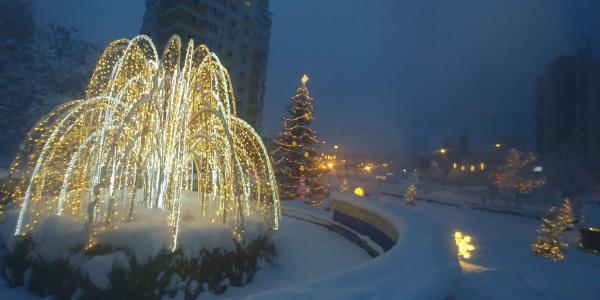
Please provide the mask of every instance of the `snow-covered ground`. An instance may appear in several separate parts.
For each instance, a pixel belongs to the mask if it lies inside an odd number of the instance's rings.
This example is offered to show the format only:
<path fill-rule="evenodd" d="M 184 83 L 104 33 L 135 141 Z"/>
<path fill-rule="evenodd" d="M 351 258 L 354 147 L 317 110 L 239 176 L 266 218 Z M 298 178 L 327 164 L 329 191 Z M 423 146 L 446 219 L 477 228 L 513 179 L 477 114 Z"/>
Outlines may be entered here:
<path fill-rule="evenodd" d="M 240 298 L 263 291 L 293 285 L 311 280 L 371 260 L 370 256 L 361 248 L 339 235 L 321 226 L 284 216 L 280 225 L 280 230 L 275 238 L 278 254 L 275 261 L 276 265 L 272 266 L 266 263 L 262 263 L 261 270 L 256 273 L 254 281 L 242 288 L 230 287 L 223 295 L 201 294 L 201 299 L 209 299 L 213 298 L 220 299 Z M 40 299 L 21 288 L 10 289 L 0 277 L 0 299 Z"/>
<path fill-rule="evenodd" d="M 598 299 L 600 292 L 600 255 L 583 252 L 577 247 L 577 231 L 568 234 L 569 248 L 565 254 L 565 260 L 556 262 L 531 255 L 531 245 L 535 239 L 540 221 L 523 217 L 507 215 L 471 209 L 463 206 L 459 208 L 419 201 L 413 209 L 452 231 L 460 231 L 471 236 L 476 249 L 471 258 L 466 262 L 482 268 L 476 268 L 463 264 L 463 282 L 456 292 L 456 299 Z M 404 206 L 402 198 L 388 197 L 385 199 L 395 205 Z"/>
<path fill-rule="evenodd" d="M 264 291 L 284 287 L 291 286 L 324 276 L 368 261 L 372 259 L 366 251 L 336 233 L 318 225 L 284 216 L 280 226 L 280 230 L 275 240 L 278 253 L 277 264 L 274 268 L 268 264 L 262 264 L 262 269 L 256 273 L 253 282 L 242 288 L 231 287 L 222 295 L 211 295 L 205 298 L 240 298 Z M 200 295 L 204 298 L 209 295 Z"/>
<path fill-rule="evenodd" d="M 463 279 L 454 294 L 456 299 L 597 299 L 600 292 L 598 281 L 600 277 L 600 255 L 583 252 L 577 247 L 577 230 L 568 234 L 569 248 L 565 254 L 565 260 L 556 262 L 531 255 L 531 245 L 534 240 L 539 220 L 472 209 L 467 206 L 456 207 L 418 201 L 416 207 L 407 207 L 399 197 L 373 196 L 363 200 L 377 204 L 383 202 L 394 210 L 413 210 L 451 231 L 460 231 L 471 236 L 476 248 L 471 258 L 461 263 L 463 270 Z M 222 295 L 202 294 L 200 299 L 236 299 L 271 290 L 298 285 L 317 278 L 333 276 L 344 269 L 361 267 L 363 263 L 375 263 L 365 251 L 335 233 L 320 226 L 284 216 L 276 242 L 279 255 L 274 266 L 264 263 L 252 282 L 244 288 L 232 287 Z M 10 289 L 0 280 L 0 299 L 36 299 L 36 297 L 21 289 Z M 371 274 L 374 279 L 387 274 Z M 406 262 L 394 262 L 400 265 Z M 369 282 L 361 282 L 362 286 Z"/>

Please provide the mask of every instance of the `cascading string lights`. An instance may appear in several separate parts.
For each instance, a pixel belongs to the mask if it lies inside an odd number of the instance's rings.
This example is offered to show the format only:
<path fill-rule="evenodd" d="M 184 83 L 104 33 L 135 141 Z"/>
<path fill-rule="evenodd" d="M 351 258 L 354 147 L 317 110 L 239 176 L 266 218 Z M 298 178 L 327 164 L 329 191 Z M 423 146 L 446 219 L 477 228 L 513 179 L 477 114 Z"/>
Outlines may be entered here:
<path fill-rule="evenodd" d="M 183 192 L 196 190 L 203 220 L 226 224 L 238 240 L 244 237 L 244 217 L 261 215 L 273 229 L 277 229 L 281 214 L 277 187 L 270 159 L 261 139 L 251 126 L 236 116 L 235 101 L 229 75 L 216 56 L 203 45 L 195 48 L 191 39 L 183 58 L 180 38 L 173 35 L 159 60 L 156 48 L 148 36 L 140 35 L 131 40 L 119 39 L 109 44 L 98 62 L 86 91 L 86 98 L 62 104 L 46 116 L 28 133 L 10 170 L 7 186 L 13 204 L 20 205 L 20 212 L 14 234 L 19 235 L 28 232 L 46 215 L 67 215 L 85 220 L 90 233 L 89 246 L 93 245 L 97 233 L 133 219 L 134 208 L 138 205 L 166 211 L 172 235 L 172 250 L 176 248 Z"/>

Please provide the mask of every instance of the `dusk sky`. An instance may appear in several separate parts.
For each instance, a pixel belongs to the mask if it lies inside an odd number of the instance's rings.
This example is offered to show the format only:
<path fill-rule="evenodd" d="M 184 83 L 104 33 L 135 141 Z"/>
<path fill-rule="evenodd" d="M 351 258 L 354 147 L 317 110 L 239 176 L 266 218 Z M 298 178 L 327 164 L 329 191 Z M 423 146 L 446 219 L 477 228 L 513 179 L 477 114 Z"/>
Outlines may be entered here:
<path fill-rule="evenodd" d="M 273 23 L 268 62 L 267 90 L 263 115 L 263 136 L 273 137 L 281 128 L 286 109 L 303 73 L 308 73 L 310 91 L 315 100 L 315 126 L 322 139 L 354 151 L 391 152 L 429 151 L 437 148 L 445 136 L 457 136 L 463 128 L 470 136 L 474 146 L 483 148 L 501 139 L 521 140 L 532 148 L 534 96 L 537 78 L 541 76 L 547 63 L 557 56 L 576 53 L 578 47 L 584 47 L 586 37 L 591 37 L 596 46 L 594 53 L 598 56 L 600 44 L 600 1 L 571 0 L 567 1 L 443 1 L 435 0 L 413 1 L 328 1 L 318 0 L 290 1 L 272 0 Z M 81 37 L 105 46 L 109 41 L 121 37 L 133 37 L 139 33 L 144 11 L 144 1 L 95 0 L 91 1 L 69 0 L 34 0 L 36 19 L 42 24 L 52 22 L 67 26 L 77 26 Z"/>

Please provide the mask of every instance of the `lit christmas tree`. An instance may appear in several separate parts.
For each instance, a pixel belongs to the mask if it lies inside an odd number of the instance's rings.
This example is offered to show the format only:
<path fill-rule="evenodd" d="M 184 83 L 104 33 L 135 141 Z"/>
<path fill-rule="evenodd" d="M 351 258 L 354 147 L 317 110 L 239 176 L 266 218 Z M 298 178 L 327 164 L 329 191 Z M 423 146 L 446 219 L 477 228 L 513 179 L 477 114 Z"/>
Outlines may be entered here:
<path fill-rule="evenodd" d="M 414 184 L 410 184 L 406 191 L 404 196 L 405 200 L 405 203 L 408 205 L 415 205 L 416 200 L 417 192 L 416 186 Z"/>
<path fill-rule="evenodd" d="M 574 213 L 573 215 L 572 205 L 569 198 L 567 197 L 564 201 L 559 212 L 558 219 L 563 230 L 572 230 L 574 226 L 575 220 Z"/>
<path fill-rule="evenodd" d="M 340 189 L 341 192 L 348 192 L 349 188 L 349 184 L 346 178 L 344 178 L 341 184 Z"/>
<path fill-rule="evenodd" d="M 521 196 L 524 194 L 528 194 L 536 188 L 543 186 L 545 182 L 543 178 L 535 177 L 531 170 L 531 166 L 538 158 L 532 153 L 526 154 L 514 148 L 509 151 L 508 159 L 506 165 L 500 166 L 497 173 L 495 175 L 493 184 L 499 188 L 504 189 L 514 190 L 515 194 L 515 206 L 521 208 Z"/>
<path fill-rule="evenodd" d="M 557 215 L 555 208 L 552 208 L 546 218 L 544 218 L 542 223 L 538 232 L 540 235 L 532 246 L 532 250 L 534 255 L 542 256 L 554 260 L 560 260 L 564 259 L 562 252 L 568 246 L 562 240 L 560 234 L 563 230 Z"/>
<path fill-rule="evenodd" d="M 304 176 L 307 187 L 307 192 L 306 196 L 311 199 L 311 203 L 316 206 L 319 205 L 319 198 L 326 193 L 326 186 L 321 183 L 321 177 L 324 171 L 319 168 L 318 161 L 317 152 L 314 147 L 318 142 L 315 131 L 309 126 L 313 119 L 313 98 L 309 97 L 309 92 L 306 84 L 309 78 L 305 74 L 301 79 L 301 85 L 297 90 L 297 94 L 292 99 L 292 103 L 289 110 L 290 116 L 284 119 L 284 126 L 283 130 L 275 140 L 272 155 L 275 161 L 275 170 L 279 184 L 279 190 L 282 197 L 289 198 L 294 198 L 298 197 L 298 186 L 300 177 Z"/>

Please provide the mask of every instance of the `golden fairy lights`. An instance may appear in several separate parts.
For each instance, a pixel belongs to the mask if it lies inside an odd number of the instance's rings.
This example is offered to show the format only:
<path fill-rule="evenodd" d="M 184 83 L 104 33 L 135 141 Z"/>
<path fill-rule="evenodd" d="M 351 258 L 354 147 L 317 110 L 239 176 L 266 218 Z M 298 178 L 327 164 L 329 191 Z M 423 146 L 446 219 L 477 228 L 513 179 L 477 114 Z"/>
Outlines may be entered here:
<path fill-rule="evenodd" d="M 471 257 L 471 253 L 475 250 L 475 246 L 472 244 L 472 240 L 471 236 L 463 234 L 462 232 L 456 231 L 454 235 L 456 246 L 457 244 L 457 251 L 459 258 L 468 259 Z"/>
<path fill-rule="evenodd" d="M 196 190 L 203 220 L 227 224 L 238 239 L 244 238 L 244 216 L 261 215 L 276 230 L 280 216 L 279 197 L 269 157 L 260 138 L 248 124 L 236 116 L 235 101 L 229 75 L 216 56 L 203 45 L 195 48 L 192 40 L 183 54 L 180 38 L 175 35 L 170 39 L 160 60 L 151 39 L 142 35 L 131 40 L 121 39 L 110 44 L 98 62 L 86 92 L 86 98 L 65 103 L 43 118 L 28 134 L 10 170 L 11 196 L 20 206 L 20 213 L 15 231 L 16 235 L 27 232 L 45 215 L 66 215 L 87 220 L 92 245 L 95 233 L 132 219 L 136 205 L 166 210 L 172 233 L 172 249 L 176 247 L 179 224 L 183 192 Z"/>

